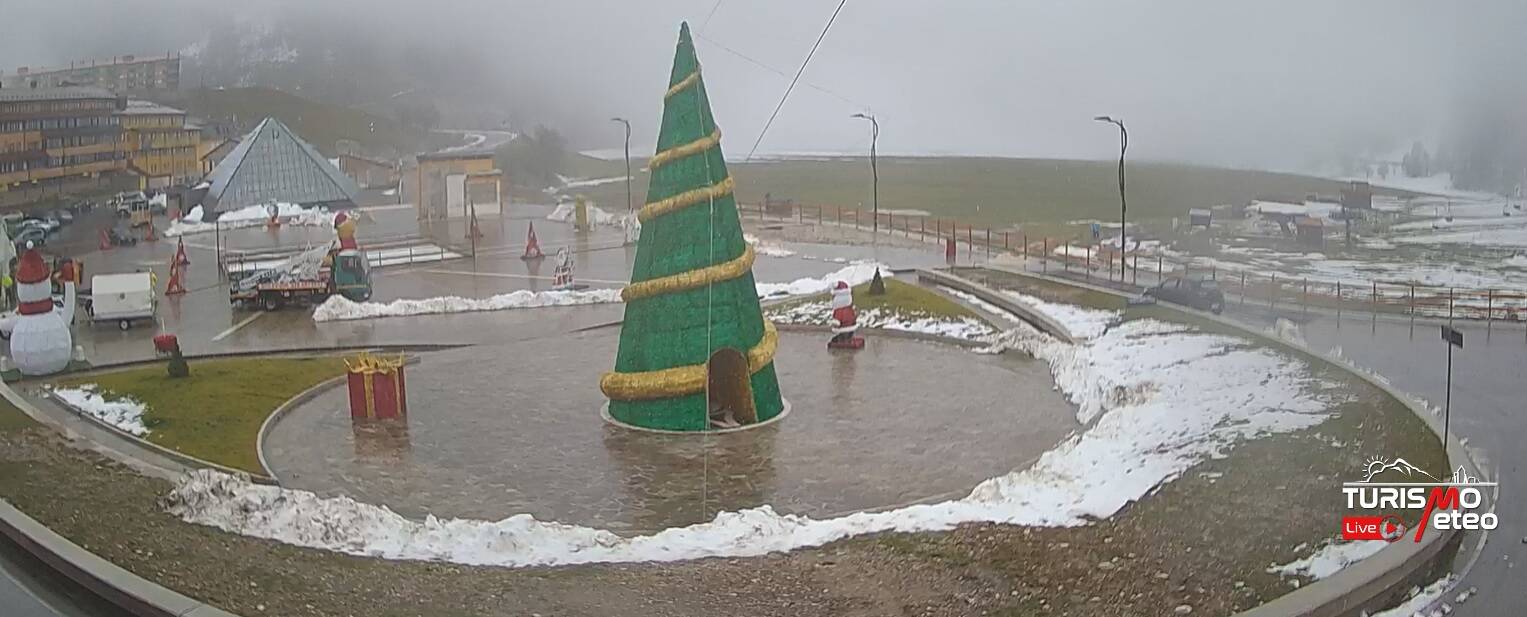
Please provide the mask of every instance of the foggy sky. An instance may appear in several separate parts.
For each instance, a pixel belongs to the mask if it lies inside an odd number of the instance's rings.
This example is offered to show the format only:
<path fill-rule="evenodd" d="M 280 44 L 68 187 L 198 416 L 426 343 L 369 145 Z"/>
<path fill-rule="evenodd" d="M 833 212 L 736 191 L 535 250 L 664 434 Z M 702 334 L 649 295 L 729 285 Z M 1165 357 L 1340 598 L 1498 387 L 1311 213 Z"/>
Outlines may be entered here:
<path fill-rule="evenodd" d="M 881 118 L 883 153 L 935 153 L 1088 158 L 1116 156 L 1117 132 L 1091 119 L 1100 113 L 1122 117 L 1130 127 L 1132 156 L 1222 165 L 1309 169 L 1344 151 L 1405 148 L 1413 138 L 1435 143 L 1450 124 L 1499 93 L 1522 97 L 1527 2 L 1491 1 L 1074 2 L 849 0 L 759 151 L 865 151 L 869 126 L 847 116 L 867 110 Z M 620 132 L 609 116 L 632 118 L 635 150 L 651 150 L 679 23 L 687 19 L 695 32 L 708 90 L 730 156 L 746 154 L 787 83 L 836 5 L 834 0 L 723 0 L 707 23 L 715 0 L 541 1 L 437 0 L 429 3 L 376 1 L 0 0 L 0 68 L 66 63 L 72 59 L 181 49 L 201 37 L 201 26 L 231 14 L 300 16 L 332 24 L 337 36 L 369 36 L 401 49 L 436 49 L 474 58 L 486 67 L 480 77 L 502 87 L 517 123 L 545 122 L 562 130 L 581 148 L 619 147 Z"/>

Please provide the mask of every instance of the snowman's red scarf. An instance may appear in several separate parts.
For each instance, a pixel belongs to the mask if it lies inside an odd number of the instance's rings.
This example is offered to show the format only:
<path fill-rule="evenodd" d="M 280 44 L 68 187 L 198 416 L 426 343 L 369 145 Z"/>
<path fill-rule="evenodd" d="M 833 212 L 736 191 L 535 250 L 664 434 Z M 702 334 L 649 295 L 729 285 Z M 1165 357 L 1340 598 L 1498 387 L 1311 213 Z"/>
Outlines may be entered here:
<path fill-rule="evenodd" d="M 19 303 L 17 311 L 22 315 L 33 315 L 45 313 L 50 311 L 55 307 L 51 298 Z"/>

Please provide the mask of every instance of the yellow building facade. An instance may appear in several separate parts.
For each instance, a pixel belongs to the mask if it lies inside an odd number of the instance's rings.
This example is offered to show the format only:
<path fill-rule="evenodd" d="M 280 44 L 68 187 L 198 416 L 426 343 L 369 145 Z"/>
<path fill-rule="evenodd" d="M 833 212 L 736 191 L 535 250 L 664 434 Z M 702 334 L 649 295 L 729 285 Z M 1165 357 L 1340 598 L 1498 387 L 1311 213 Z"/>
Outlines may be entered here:
<path fill-rule="evenodd" d="M 185 111 L 145 101 L 131 100 L 119 114 L 123 148 L 126 154 L 128 168 L 140 175 L 140 188 L 145 189 L 173 186 L 189 186 L 196 183 L 204 173 L 201 161 L 201 133 L 199 128 L 187 125 Z"/>
<path fill-rule="evenodd" d="M 122 130 L 118 113 L 126 106 L 122 100 L 102 88 L 0 89 L 0 205 L 16 205 L 55 195 L 95 188 L 126 169 L 126 157 L 122 147 Z"/>

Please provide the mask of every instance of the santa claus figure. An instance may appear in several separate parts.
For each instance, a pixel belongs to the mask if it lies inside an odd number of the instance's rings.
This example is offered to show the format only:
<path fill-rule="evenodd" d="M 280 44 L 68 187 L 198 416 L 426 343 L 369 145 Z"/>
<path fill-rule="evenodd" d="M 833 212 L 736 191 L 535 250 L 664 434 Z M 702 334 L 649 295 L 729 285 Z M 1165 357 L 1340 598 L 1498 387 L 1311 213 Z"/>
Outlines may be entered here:
<path fill-rule="evenodd" d="M 63 281 L 64 291 L 63 306 L 57 311 L 51 293 L 50 270 L 39 251 L 29 245 L 19 262 L 16 275 L 18 307 L 16 321 L 10 337 L 11 356 L 18 369 L 25 375 L 43 375 L 55 373 L 66 368 L 70 360 L 73 347 L 69 321 L 72 317 L 75 300 L 75 278 L 72 273 Z"/>
<path fill-rule="evenodd" d="M 350 249 L 357 249 L 358 245 L 355 238 L 356 226 L 356 219 L 343 212 L 339 212 L 335 217 L 334 222 L 336 233 L 341 250 Z"/>
<path fill-rule="evenodd" d="M 856 312 L 853 307 L 852 289 L 843 281 L 838 281 L 832 291 L 832 297 L 831 304 L 832 308 L 831 317 L 833 337 L 828 344 L 828 348 L 846 348 L 855 349 L 862 348 L 864 343 L 863 339 L 855 336 L 858 328 Z"/>

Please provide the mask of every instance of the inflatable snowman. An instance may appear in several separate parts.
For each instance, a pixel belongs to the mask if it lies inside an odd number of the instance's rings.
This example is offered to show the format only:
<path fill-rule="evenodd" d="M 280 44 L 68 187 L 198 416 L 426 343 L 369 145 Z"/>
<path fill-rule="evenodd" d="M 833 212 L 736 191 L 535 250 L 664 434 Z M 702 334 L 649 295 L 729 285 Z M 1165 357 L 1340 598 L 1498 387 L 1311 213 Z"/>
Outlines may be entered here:
<path fill-rule="evenodd" d="M 15 277 L 18 305 L 16 321 L 10 337 L 11 357 L 17 368 L 25 375 L 44 375 L 59 372 L 70 362 L 73 345 L 69 322 L 72 317 L 75 300 L 75 283 L 71 272 L 64 282 L 64 304 L 56 309 L 51 292 L 50 270 L 40 253 L 30 245 L 20 259 Z"/>

